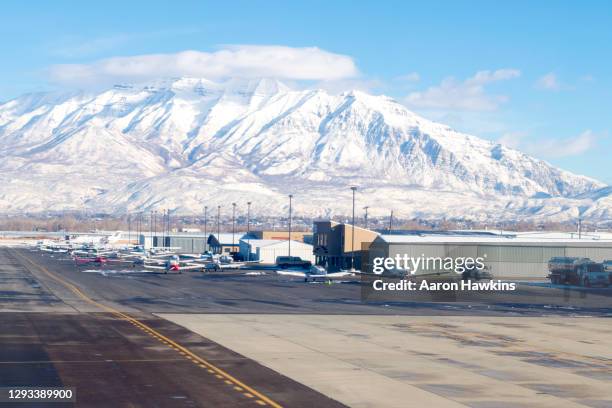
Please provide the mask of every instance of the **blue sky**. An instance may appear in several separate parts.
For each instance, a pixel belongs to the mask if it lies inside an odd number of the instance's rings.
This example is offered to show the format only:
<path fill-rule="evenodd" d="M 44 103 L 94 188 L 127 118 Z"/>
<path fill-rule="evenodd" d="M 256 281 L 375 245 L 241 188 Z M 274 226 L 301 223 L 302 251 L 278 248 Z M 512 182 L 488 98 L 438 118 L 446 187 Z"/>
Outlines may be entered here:
<path fill-rule="evenodd" d="M 175 61 L 179 52 L 194 50 L 219 63 L 219 51 L 228 50 L 247 56 L 240 61 L 257 61 L 253 72 L 270 72 L 288 82 L 308 82 L 334 90 L 357 88 L 392 96 L 423 115 L 484 138 L 499 140 L 569 170 L 612 183 L 612 124 L 610 100 L 612 93 L 612 6 L 606 1 L 566 2 L 562 1 L 512 2 L 449 1 L 445 2 L 386 2 L 310 1 L 305 4 L 281 2 L 157 2 L 113 1 L 93 3 L 55 1 L 28 7 L 26 2 L 10 1 L 2 3 L 0 15 L 0 51 L 3 56 L 0 66 L 0 102 L 27 92 L 88 85 L 100 71 L 100 60 L 130 62 L 133 56 L 165 54 L 163 61 Z M 274 52 L 270 45 L 282 46 L 277 52 L 293 56 L 299 65 L 265 66 L 264 52 Z M 164 75 L 166 62 L 151 66 L 148 75 Z M 244 73 L 246 63 L 226 74 Z M 73 81 L 75 72 L 85 75 L 81 82 Z M 304 52 L 305 47 L 318 47 L 314 52 Z"/>

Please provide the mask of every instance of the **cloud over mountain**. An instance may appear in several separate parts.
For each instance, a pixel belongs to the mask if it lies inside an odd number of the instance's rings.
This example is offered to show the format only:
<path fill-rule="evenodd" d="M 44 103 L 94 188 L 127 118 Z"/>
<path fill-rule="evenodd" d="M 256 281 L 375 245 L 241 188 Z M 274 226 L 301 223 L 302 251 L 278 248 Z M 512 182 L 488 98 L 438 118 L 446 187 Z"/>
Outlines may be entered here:
<path fill-rule="evenodd" d="M 163 77 L 204 77 L 214 79 L 234 77 L 248 78 L 265 77 L 299 80 L 336 80 L 354 77 L 359 74 L 352 57 L 326 51 L 316 47 L 299 48 L 284 46 L 262 45 L 230 45 L 213 52 L 206 52 L 191 50 L 168 54 L 153 54 L 123 57 L 115 57 L 98 60 L 88 64 L 64 64 L 52 66 L 49 70 L 50 81 L 64 85 L 83 87 L 102 84 L 110 84 L 128 82 L 141 82 Z"/>

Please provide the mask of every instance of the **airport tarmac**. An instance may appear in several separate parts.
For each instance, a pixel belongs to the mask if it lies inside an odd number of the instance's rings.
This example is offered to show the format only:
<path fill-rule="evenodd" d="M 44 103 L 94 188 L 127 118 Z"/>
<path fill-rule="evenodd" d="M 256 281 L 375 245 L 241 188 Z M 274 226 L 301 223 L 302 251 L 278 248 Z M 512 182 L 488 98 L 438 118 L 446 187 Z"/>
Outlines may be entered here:
<path fill-rule="evenodd" d="M 31 263 L 17 252 L 0 248 L 0 319 L 2 326 L 0 337 L 0 387 L 73 387 L 77 393 L 77 406 L 94 407 L 245 407 L 256 406 L 339 407 L 343 405 L 295 381 L 167 320 L 145 313 L 119 311 L 100 299 L 91 297 L 66 278 L 38 263 Z M 2 407 L 74 406 L 72 403 L 0 403 Z"/>
<path fill-rule="evenodd" d="M 563 315 L 612 316 L 612 288 L 570 289 L 556 288 L 525 282 L 514 293 L 496 294 L 470 298 L 466 301 L 451 301 L 429 302 L 419 298 L 413 301 L 399 293 L 371 296 L 368 302 L 362 302 L 362 288 L 359 281 L 336 282 L 330 285 L 322 282 L 306 282 L 298 276 L 278 275 L 272 270 L 225 270 L 217 273 L 185 272 L 181 274 L 173 273 L 140 272 L 124 265 L 77 265 L 64 254 L 55 254 L 25 249 L 1 248 L 18 261 L 12 261 L 19 269 L 33 262 L 69 280 L 84 290 L 92 298 L 101 299 L 118 310 L 133 312 L 172 313 L 239 313 L 322 314 L 431 315 L 509 315 L 524 316 Z M 65 310 L 97 311 L 96 307 L 84 302 L 63 286 L 33 268 L 37 282 L 27 282 L 28 277 L 21 277 L 22 290 L 13 288 L 9 296 L 0 297 L 0 305 L 7 310 L 28 310 L 53 307 Z M 4 280 L 14 286 L 18 281 Z M 33 293 L 39 293 L 33 299 L 27 298 Z M 39 300 L 42 293 L 46 294 L 44 301 Z M 39 283 L 41 288 L 31 287 Z"/>
<path fill-rule="evenodd" d="M 77 395 L 89 402 L 109 400 L 117 406 L 179 406 L 251 406 L 255 404 L 290 406 L 430 406 L 515 407 L 612 406 L 610 395 L 600 385 L 610 383 L 609 320 L 610 289 L 593 289 L 594 296 L 581 296 L 582 289 L 562 289 L 526 283 L 514 297 L 498 301 L 433 303 L 390 301 L 362 302 L 359 283 L 306 283 L 298 277 L 240 270 L 206 273 L 161 274 L 128 270 L 111 265 L 78 267 L 62 255 L 37 252 L 28 249 L 0 248 L 0 317 L 3 322 L 0 349 L 9 350 L 0 355 L 0 385 L 14 378 L 77 386 Z M 567 298 L 578 305 L 566 305 Z"/>
<path fill-rule="evenodd" d="M 607 318 L 533 317 L 426 316 L 216 315 L 160 315 L 197 333 L 207 333 L 213 340 L 278 372 L 352 407 L 437 407 L 512 408 L 612 407 L 612 326 Z"/>

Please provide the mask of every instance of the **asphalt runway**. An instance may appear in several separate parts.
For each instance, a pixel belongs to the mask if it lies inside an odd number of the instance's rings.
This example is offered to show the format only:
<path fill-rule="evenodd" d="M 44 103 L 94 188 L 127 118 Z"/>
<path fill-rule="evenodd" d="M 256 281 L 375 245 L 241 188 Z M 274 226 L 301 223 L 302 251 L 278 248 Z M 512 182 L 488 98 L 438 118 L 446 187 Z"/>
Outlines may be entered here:
<path fill-rule="evenodd" d="M 273 270 L 247 271 L 243 270 L 208 273 L 189 271 L 180 274 L 170 273 L 140 272 L 124 265 L 76 265 L 65 255 L 47 253 L 25 249 L 0 249 L 0 254 L 10 254 L 13 267 L 23 269 L 28 259 L 74 283 L 94 299 L 101 300 L 119 310 L 130 312 L 169 313 L 340 314 L 409 315 L 483 315 L 516 316 L 571 315 L 612 316 L 612 288 L 572 288 L 552 287 L 548 284 L 528 282 L 518 284 L 518 289 L 511 293 L 491 293 L 480 295 L 467 295 L 451 300 L 443 296 L 435 300 L 407 296 L 403 293 L 368 294 L 367 302 L 362 301 L 363 287 L 359 281 L 336 282 L 330 285 L 320 282 L 306 282 L 298 276 L 277 275 Z M 20 289 L 13 285 L 10 294 L 0 298 L 0 307 L 18 311 L 62 308 L 66 310 L 98 311 L 43 274 L 37 273 L 35 278 L 22 277 Z"/>
<path fill-rule="evenodd" d="M 1 407 L 62 407 L 66 406 L 103 407 L 247 407 L 255 406 L 339 407 L 344 405 L 182 327 L 148 313 L 118 311 L 99 298 L 93 299 L 75 285 L 64 276 L 59 276 L 37 262 L 29 262 L 21 253 L 0 248 L 0 319 L 2 330 L 0 334 L 0 387 L 73 387 L 76 392 L 77 403 L 0 403 Z"/>

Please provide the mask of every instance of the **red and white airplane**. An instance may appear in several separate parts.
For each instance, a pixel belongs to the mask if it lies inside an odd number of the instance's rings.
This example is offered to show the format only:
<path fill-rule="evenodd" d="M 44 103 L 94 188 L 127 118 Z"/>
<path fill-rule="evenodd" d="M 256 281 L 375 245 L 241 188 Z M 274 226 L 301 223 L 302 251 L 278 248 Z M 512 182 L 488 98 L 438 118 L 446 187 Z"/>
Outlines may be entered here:
<path fill-rule="evenodd" d="M 181 261 L 178 255 L 173 255 L 167 259 L 153 259 L 149 258 L 143 259 L 135 262 L 135 265 L 141 265 L 145 268 L 151 269 L 160 270 L 164 271 L 164 273 L 172 272 L 176 272 L 181 273 L 182 271 L 193 270 L 203 270 L 205 265 L 186 261 Z"/>
<path fill-rule="evenodd" d="M 100 256 L 90 257 L 82 257 L 74 256 L 73 258 L 74 260 L 77 265 L 94 263 L 97 264 L 104 264 L 108 262 L 108 258 Z"/>

